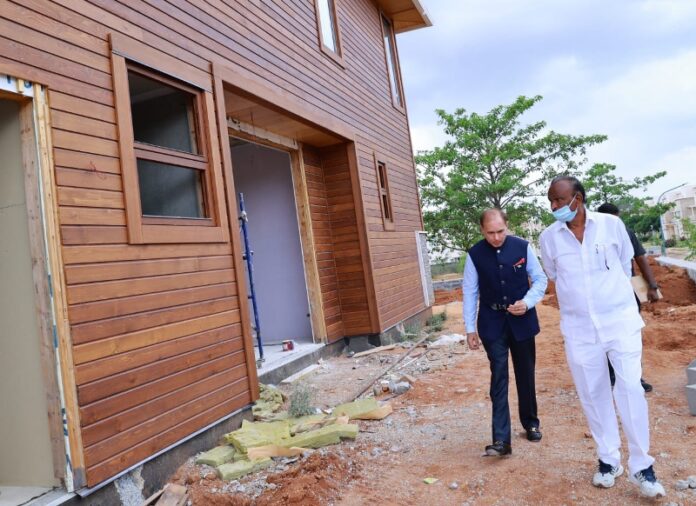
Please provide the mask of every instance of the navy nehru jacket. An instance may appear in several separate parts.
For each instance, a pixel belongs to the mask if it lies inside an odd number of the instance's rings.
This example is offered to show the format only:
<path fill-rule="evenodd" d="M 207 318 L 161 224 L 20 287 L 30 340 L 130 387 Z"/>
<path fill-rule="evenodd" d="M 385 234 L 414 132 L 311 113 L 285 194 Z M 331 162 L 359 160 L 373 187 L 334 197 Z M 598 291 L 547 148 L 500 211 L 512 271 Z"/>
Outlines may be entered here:
<path fill-rule="evenodd" d="M 477 324 L 479 336 L 484 340 L 496 339 L 502 336 L 507 322 L 515 340 L 522 341 L 533 338 L 540 330 L 535 307 L 531 308 L 523 316 L 516 316 L 501 308 L 524 298 L 530 287 L 527 269 L 528 242 L 515 236 L 508 236 L 500 248 L 494 248 L 486 240 L 482 240 L 472 247 L 469 254 L 478 274 L 479 304 Z"/>

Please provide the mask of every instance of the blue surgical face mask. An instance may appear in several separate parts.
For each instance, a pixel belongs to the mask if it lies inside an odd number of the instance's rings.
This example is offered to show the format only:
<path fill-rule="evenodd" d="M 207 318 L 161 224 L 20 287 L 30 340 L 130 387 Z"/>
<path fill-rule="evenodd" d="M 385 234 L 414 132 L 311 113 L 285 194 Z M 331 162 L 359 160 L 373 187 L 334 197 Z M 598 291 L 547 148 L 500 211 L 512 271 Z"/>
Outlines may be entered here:
<path fill-rule="evenodd" d="M 578 211 L 577 208 L 575 210 L 571 210 L 570 206 L 575 200 L 577 193 L 573 198 L 570 203 L 552 212 L 553 215 L 556 220 L 562 222 L 569 222 L 573 220 L 577 214 Z"/>

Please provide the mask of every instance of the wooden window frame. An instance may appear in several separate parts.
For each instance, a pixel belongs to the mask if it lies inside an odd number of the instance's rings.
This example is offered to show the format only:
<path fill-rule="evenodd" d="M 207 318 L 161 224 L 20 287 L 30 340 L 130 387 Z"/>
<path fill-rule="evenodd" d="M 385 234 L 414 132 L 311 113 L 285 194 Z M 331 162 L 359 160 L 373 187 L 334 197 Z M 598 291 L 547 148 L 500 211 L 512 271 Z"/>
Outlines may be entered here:
<path fill-rule="evenodd" d="M 394 22 L 384 12 L 380 12 L 379 15 L 380 30 L 382 34 L 382 41 L 384 48 L 384 60 L 387 73 L 387 82 L 391 98 L 392 104 L 396 109 L 405 114 L 405 99 L 401 76 L 400 65 L 394 29 Z M 392 29 L 389 34 L 389 38 L 392 51 L 392 57 L 394 68 L 393 77 L 401 99 L 401 103 L 398 102 L 392 89 L 391 78 L 392 80 L 392 69 L 390 68 L 388 54 L 390 49 L 385 42 L 387 35 L 384 31 L 384 20 L 386 20 Z"/>
<path fill-rule="evenodd" d="M 332 10 L 334 27 L 336 38 L 336 43 L 337 47 L 335 52 L 323 43 L 323 32 L 321 24 L 319 0 L 314 0 L 315 16 L 317 26 L 318 40 L 319 46 L 322 52 L 326 55 L 333 61 L 344 68 L 345 66 L 343 55 L 342 37 L 338 15 L 338 2 L 341 0 L 329 0 Z"/>
<path fill-rule="evenodd" d="M 379 201 L 384 230 L 391 231 L 395 229 L 394 211 L 390 191 L 388 172 L 388 164 L 383 156 L 374 153 L 374 162 L 377 187 Z M 384 185 L 381 184 L 383 180 Z"/>
<path fill-rule="evenodd" d="M 123 39 L 112 36 L 112 65 L 119 146 L 129 242 L 133 244 L 182 243 L 209 243 L 229 241 L 219 149 L 213 94 L 201 83 L 179 79 L 164 69 L 127 57 L 134 48 L 130 43 L 123 51 L 118 45 Z M 194 97 L 194 118 L 198 155 L 135 141 L 134 136 L 128 78 L 128 72 L 133 72 L 166 85 L 185 91 Z M 174 165 L 180 167 L 202 171 L 201 178 L 204 218 L 153 216 L 142 215 L 142 210 L 137 163 L 138 159 Z"/>

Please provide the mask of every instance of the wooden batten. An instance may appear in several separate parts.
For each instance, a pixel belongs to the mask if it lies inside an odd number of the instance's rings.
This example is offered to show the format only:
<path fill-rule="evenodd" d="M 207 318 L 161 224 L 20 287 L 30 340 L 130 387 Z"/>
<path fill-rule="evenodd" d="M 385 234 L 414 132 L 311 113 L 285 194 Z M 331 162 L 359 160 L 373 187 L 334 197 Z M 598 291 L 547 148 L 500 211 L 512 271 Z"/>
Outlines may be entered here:
<path fill-rule="evenodd" d="M 227 119 L 225 107 L 223 81 L 219 75 L 214 74 L 213 81 L 217 118 L 218 130 L 222 135 L 220 146 L 222 162 L 222 169 L 230 230 L 229 236 L 231 241 L 235 273 L 245 273 L 242 257 L 242 250 L 237 209 L 237 201 L 232 170 L 232 159 L 230 147 L 226 132 Z M 251 324 L 249 314 L 248 289 L 245 275 L 237 275 L 237 289 L 240 315 L 246 360 L 246 364 L 251 390 L 251 400 L 255 401 L 259 395 L 258 377 Z"/>
<path fill-rule="evenodd" d="M 34 101 L 39 163 L 41 174 L 43 194 L 45 236 L 50 268 L 56 330 L 65 409 L 74 488 L 80 488 L 86 484 L 84 457 L 73 359 L 73 355 L 62 257 L 58 207 L 53 159 L 53 149 L 50 132 L 50 110 L 46 95 L 46 90 L 38 83 L 34 88 Z"/>
<path fill-rule="evenodd" d="M 312 224 L 311 209 L 307 187 L 307 183 L 302 150 L 291 151 L 291 163 L 292 175 L 299 226 L 301 242 L 305 268 L 305 276 L 309 302 L 313 336 L 315 341 L 327 342 L 327 334 L 325 318 L 316 253 Z"/>
<path fill-rule="evenodd" d="M 22 142 L 22 154 L 24 170 L 26 204 L 29 234 L 29 242 L 32 260 L 32 274 L 37 317 L 40 335 L 40 358 L 47 405 L 53 465 L 56 478 L 63 481 L 66 477 L 66 453 L 60 393 L 57 375 L 57 361 L 53 337 L 53 323 L 47 263 L 44 244 L 44 231 L 41 210 L 41 186 L 40 167 L 36 145 L 36 130 L 34 124 L 34 101 L 25 100 L 20 108 L 20 119 Z"/>

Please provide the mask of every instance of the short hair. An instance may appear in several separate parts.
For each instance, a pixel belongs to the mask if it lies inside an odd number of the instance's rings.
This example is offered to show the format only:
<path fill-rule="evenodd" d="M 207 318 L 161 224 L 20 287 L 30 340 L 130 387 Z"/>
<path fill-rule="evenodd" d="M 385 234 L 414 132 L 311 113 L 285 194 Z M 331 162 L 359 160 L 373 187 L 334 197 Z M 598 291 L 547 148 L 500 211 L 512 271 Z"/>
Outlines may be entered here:
<path fill-rule="evenodd" d="M 479 221 L 481 227 L 483 227 L 484 222 L 485 222 L 489 215 L 496 214 L 500 216 L 504 221 L 506 225 L 508 222 L 508 218 L 506 213 L 502 209 L 498 208 L 490 208 L 483 211 L 480 216 Z"/>
<path fill-rule="evenodd" d="M 601 213 L 610 214 L 615 216 L 619 216 L 620 212 L 619 208 L 615 205 L 611 203 L 603 203 L 602 205 L 598 207 L 597 211 Z"/>
<path fill-rule="evenodd" d="M 560 175 L 553 178 L 550 184 L 550 187 L 558 182 L 562 181 L 566 181 L 572 184 L 573 192 L 581 194 L 583 199 L 583 203 L 586 202 L 586 193 L 584 187 L 580 181 L 576 177 L 568 175 Z"/>

